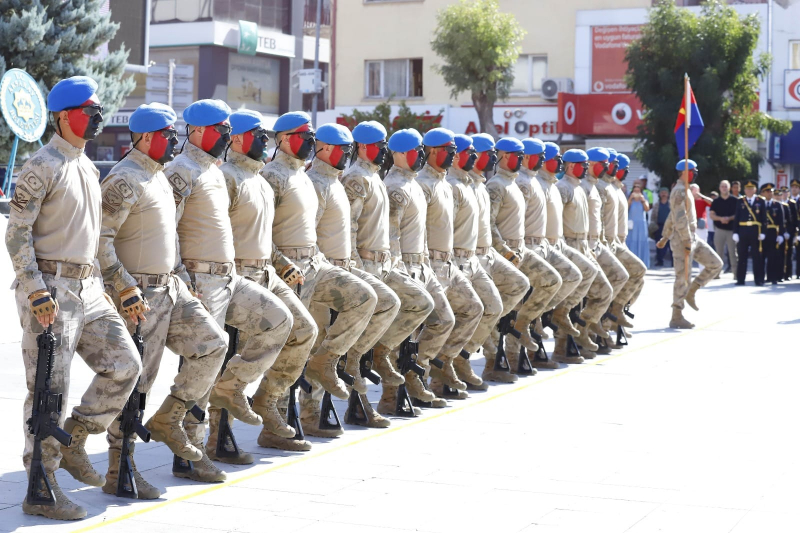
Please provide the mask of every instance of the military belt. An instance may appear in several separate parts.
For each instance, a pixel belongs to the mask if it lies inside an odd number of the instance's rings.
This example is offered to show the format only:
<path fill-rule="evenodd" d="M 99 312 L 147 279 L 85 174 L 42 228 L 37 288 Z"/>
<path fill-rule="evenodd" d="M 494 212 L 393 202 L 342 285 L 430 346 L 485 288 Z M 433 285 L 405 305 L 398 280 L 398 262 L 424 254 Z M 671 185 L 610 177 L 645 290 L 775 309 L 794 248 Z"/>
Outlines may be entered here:
<path fill-rule="evenodd" d="M 72 278 L 81 280 L 86 279 L 92 275 L 93 269 L 93 265 L 86 265 L 76 264 L 58 261 L 46 260 L 37 258 L 37 262 L 40 272 L 67 278 Z"/>
<path fill-rule="evenodd" d="M 546 241 L 545 237 L 526 237 L 525 240 L 525 244 L 528 245 L 538 245 L 543 243 Z"/>
<path fill-rule="evenodd" d="M 598 235 L 589 235 L 588 239 L 591 240 L 599 240 L 600 238 L 600 236 Z"/>
<path fill-rule="evenodd" d="M 143 288 L 152 287 L 159 287 L 166 286 L 171 278 L 171 274 L 144 274 L 132 273 L 131 276 L 136 279 L 139 286 Z"/>
<path fill-rule="evenodd" d="M 293 247 L 279 248 L 280 251 L 288 258 L 296 260 L 300 260 L 312 257 L 316 254 L 316 246 L 308 246 L 306 247 Z"/>
<path fill-rule="evenodd" d="M 586 239 L 587 235 L 586 233 L 573 233 L 565 231 L 564 234 L 565 237 L 571 239 L 582 240 Z"/>
<path fill-rule="evenodd" d="M 760 222 L 754 221 L 749 221 L 745 222 L 739 222 L 739 225 L 742 226 L 760 226 L 761 224 Z"/>
<path fill-rule="evenodd" d="M 381 262 L 382 263 L 389 260 L 391 256 L 390 252 L 386 251 L 372 251 L 368 250 L 358 249 L 357 251 L 360 257 L 365 260 L 377 262 Z"/>
<path fill-rule="evenodd" d="M 454 255 L 450 252 L 446 252 L 435 250 L 429 250 L 429 255 L 431 260 L 444 261 L 450 261 Z"/>
<path fill-rule="evenodd" d="M 269 259 L 235 259 L 234 262 L 237 269 L 241 269 L 243 267 L 257 268 L 264 269 L 272 263 Z"/>
<path fill-rule="evenodd" d="M 475 255 L 475 251 L 466 249 L 458 248 L 454 248 L 452 256 L 468 259 Z"/>
<path fill-rule="evenodd" d="M 350 260 L 348 259 L 335 259 L 327 258 L 328 262 L 333 265 L 338 267 L 343 268 L 349 269 L 350 265 Z"/>
<path fill-rule="evenodd" d="M 413 263 L 419 264 L 423 263 L 426 258 L 425 254 L 421 253 L 403 253 L 401 257 L 404 263 L 415 264 Z"/>
<path fill-rule="evenodd" d="M 524 239 L 509 239 L 505 240 L 505 242 L 508 247 L 517 249 L 521 248 L 524 244 Z"/>
<path fill-rule="evenodd" d="M 188 260 L 183 260 L 183 263 L 187 270 L 196 273 L 210 274 L 224 276 L 230 275 L 233 270 L 233 263 L 221 263 L 204 261 Z"/>
<path fill-rule="evenodd" d="M 772 225 L 768 224 L 767 227 L 767 229 L 775 229 L 776 231 L 779 230 L 779 226 L 777 225 Z"/>
<path fill-rule="evenodd" d="M 490 252 L 490 247 L 477 247 L 475 251 L 476 256 L 477 255 L 486 255 Z"/>

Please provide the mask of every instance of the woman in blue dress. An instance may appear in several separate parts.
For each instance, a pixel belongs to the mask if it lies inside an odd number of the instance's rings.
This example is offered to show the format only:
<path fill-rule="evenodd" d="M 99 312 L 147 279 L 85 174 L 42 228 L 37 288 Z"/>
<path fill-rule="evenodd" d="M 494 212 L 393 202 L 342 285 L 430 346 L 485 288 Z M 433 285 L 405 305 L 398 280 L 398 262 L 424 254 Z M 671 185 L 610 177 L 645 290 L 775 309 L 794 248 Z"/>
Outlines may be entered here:
<path fill-rule="evenodd" d="M 648 269 L 650 268 L 650 255 L 648 231 L 648 227 L 645 214 L 650 208 L 649 204 L 645 196 L 643 195 L 641 185 L 635 182 L 628 200 L 629 208 L 628 213 L 629 223 L 629 232 L 626 241 L 627 247 L 641 260 L 642 260 Z"/>

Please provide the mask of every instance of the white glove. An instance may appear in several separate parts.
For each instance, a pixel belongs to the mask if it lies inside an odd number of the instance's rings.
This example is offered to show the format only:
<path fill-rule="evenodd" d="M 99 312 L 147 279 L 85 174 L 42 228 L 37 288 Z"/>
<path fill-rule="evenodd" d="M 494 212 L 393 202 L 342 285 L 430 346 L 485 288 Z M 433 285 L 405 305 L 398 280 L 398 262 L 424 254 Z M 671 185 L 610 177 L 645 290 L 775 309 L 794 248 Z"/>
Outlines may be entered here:
<path fill-rule="evenodd" d="M 784 234 L 784 240 L 788 240 L 790 238 L 790 234 L 787 232 L 785 233 Z"/>
<path fill-rule="evenodd" d="M 800 235 L 796 235 L 798 236 L 795 236 L 794 241 L 796 243 L 800 242 Z"/>
<path fill-rule="evenodd" d="M 739 236 L 738 234 L 734 234 L 733 233 L 732 238 L 735 243 L 738 243 L 739 241 Z"/>
<path fill-rule="evenodd" d="M 763 241 L 765 238 L 765 234 L 761 233 L 763 234 L 759 234 L 759 241 Z"/>
<path fill-rule="evenodd" d="M 779 245 L 783 243 L 784 241 L 784 237 L 779 235 L 777 238 L 777 244 Z"/>

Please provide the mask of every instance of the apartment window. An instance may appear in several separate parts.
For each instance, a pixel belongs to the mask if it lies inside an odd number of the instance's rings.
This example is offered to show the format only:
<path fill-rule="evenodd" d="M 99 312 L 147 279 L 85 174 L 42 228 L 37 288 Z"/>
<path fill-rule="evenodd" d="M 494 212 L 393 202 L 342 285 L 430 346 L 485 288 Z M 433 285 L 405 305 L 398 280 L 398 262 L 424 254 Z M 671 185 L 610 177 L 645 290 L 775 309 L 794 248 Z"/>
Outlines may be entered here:
<path fill-rule="evenodd" d="M 514 80 L 510 89 L 511 94 L 536 94 L 541 92 L 542 79 L 547 76 L 547 57 L 538 55 L 520 55 L 514 68 Z"/>
<path fill-rule="evenodd" d="M 800 41 L 790 41 L 790 52 L 789 69 L 800 69 Z"/>
<path fill-rule="evenodd" d="M 399 97 L 397 98 L 422 97 L 422 59 L 398 59 L 391 60 L 367 61 L 365 66 L 366 82 L 365 93 L 367 97 L 384 98 Z"/>

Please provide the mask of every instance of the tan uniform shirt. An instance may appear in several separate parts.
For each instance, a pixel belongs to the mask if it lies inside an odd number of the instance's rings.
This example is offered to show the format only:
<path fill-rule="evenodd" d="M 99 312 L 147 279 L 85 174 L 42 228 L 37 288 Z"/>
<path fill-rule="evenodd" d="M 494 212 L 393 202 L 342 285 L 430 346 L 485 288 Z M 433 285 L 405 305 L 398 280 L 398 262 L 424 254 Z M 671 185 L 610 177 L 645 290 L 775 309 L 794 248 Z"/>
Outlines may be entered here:
<path fill-rule="evenodd" d="M 563 206 L 563 233 L 566 238 L 586 239 L 589 228 L 589 210 L 587 197 L 579 179 L 566 175 L 556 183 L 556 187 L 560 193 Z"/>
<path fill-rule="evenodd" d="M 146 274 L 166 274 L 172 271 L 176 262 L 177 233 L 176 228 L 176 210 L 171 187 L 163 172 L 163 166 L 139 150 L 134 148 L 115 166 L 101 184 L 103 203 L 103 213 L 98 258 L 105 283 L 112 285 L 119 292 L 138 283 L 129 273 Z"/>
<path fill-rule="evenodd" d="M 447 173 L 447 182 L 450 184 L 453 196 L 454 214 L 453 248 L 475 251 L 478 239 L 478 225 L 479 212 L 478 201 L 474 190 L 471 185 L 472 180 L 468 172 L 451 166 Z"/>
<path fill-rule="evenodd" d="M 177 229 L 179 237 L 181 259 L 186 259 L 224 263 L 232 263 L 235 257 L 230 219 L 228 213 L 229 198 L 224 176 L 217 166 L 215 158 L 194 145 L 187 143 L 182 153 L 166 167 L 165 171 L 176 201 L 178 222 Z"/>
<path fill-rule="evenodd" d="M 683 244 L 693 242 L 697 226 L 697 219 L 694 201 L 691 191 L 686 189 L 682 180 L 680 178 L 670 193 L 670 213 L 673 218 L 674 230 Z M 687 213 L 686 201 L 687 195 L 689 200 L 689 209 Z"/>
<path fill-rule="evenodd" d="M 448 253 L 452 251 L 453 245 L 453 195 L 451 187 L 445 179 L 447 173 L 436 171 L 427 163 L 417 175 L 416 181 L 422 189 L 427 205 L 426 221 L 428 250 L 435 250 Z"/>
<path fill-rule="evenodd" d="M 613 180 L 614 191 L 617 197 L 618 212 L 617 237 L 621 243 L 625 243 L 629 231 L 628 224 L 628 200 L 622 188 L 622 182 L 617 179 Z"/>
<path fill-rule="evenodd" d="M 489 194 L 485 184 L 485 178 L 482 173 L 475 171 L 470 171 L 469 174 L 472 180 L 472 187 L 475 192 L 478 208 L 478 221 L 477 246 L 481 248 L 492 246 L 491 219 L 491 202 Z"/>
<path fill-rule="evenodd" d="M 27 294 L 46 288 L 36 262 L 36 258 L 87 265 L 94 263 L 98 250 L 101 219 L 101 193 L 98 181 L 99 173 L 81 149 L 71 145 L 58 135 L 53 135 L 49 143 L 37 151 L 25 164 L 20 172 L 14 196 L 9 205 L 10 211 L 6 239 L 6 243 L 18 281 Z"/>
<path fill-rule="evenodd" d="M 390 251 L 389 232 L 389 198 L 387 190 L 378 173 L 379 167 L 358 157 L 355 163 L 346 169 L 342 176 L 342 183 L 350 203 L 351 217 L 351 246 L 353 258 L 359 261 L 356 257 L 355 251 L 359 249 L 375 252 L 379 251 L 386 252 Z"/>
<path fill-rule="evenodd" d="M 387 174 L 384 181 L 389 196 L 390 206 L 390 245 L 392 257 L 399 260 L 402 253 L 427 254 L 427 241 L 426 230 L 427 204 L 423 191 L 415 179 L 417 173 L 393 166 Z"/>
<path fill-rule="evenodd" d="M 601 239 L 603 230 L 602 221 L 602 200 L 596 186 L 597 179 L 590 177 L 587 173 L 581 181 L 581 186 L 586 194 L 588 202 L 588 208 L 589 234 L 590 246 L 592 246 L 593 242 Z"/>
<path fill-rule="evenodd" d="M 545 233 L 548 240 L 551 244 L 556 244 L 563 235 L 563 211 L 564 207 L 561 200 L 560 194 L 556 186 L 557 178 L 552 174 L 548 173 L 544 170 L 540 170 L 536 178 L 541 186 L 545 198 L 547 217 L 547 221 Z"/>
<path fill-rule="evenodd" d="M 273 239 L 277 248 L 301 248 L 315 246 L 317 240 L 315 220 L 318 204 L 317 197 L 314 187 L 305 172 L 305 162 L 279 151 L 274 160 L 266 164 L 260 173 L 272 187 L 275 195 L 275 216 L 273 226 Z"/>
<path fill-rule="evenodd" d="M 517 174 L 498 168 L 495 176 L 490 179 L 486 185 L 490 196 L 491 204 L 491 225 L 493 241 L 493 246 L 503 255 L 513 250 L 505 242 L 509 240 L 521 241 L 524 237 L 524 222 L 525 200 L 522 193 L 515 182 Z"/>
<path fill-rule="evenodd" d="M 536 178 L 536 172 L 523 168 L 519 173 L 516 182 L 522 193 L 526 203 L 525 214 L 525 237 L 543 238 L 546 236 L 547 214 L 546 202 L 543 190 L 540 184 Z"/>
<path fill-rule="evenodd" d="M 609 245 L 615 241 L 619 232 L 617 227 L 619 219 L 619 210 L 617 194 L 615 187 L 607 176 L 597 181 L 596 186 L 602 201 L 602 210 L 601 214 L 602 218 L 603 236 L 605 244 Z"/>
<path fill-rule="evenodd" d="M 349 259 L 351 255 L 350 226 L 350 205 L 344 188 L 338 179 L 341 171 L 316 158 L 307 174 L 312 183 L 317 195 L 318 207 L 316 214 L 316 222 L 317 244 L 320 250 L 327 258 L 339 260 Z"/>

